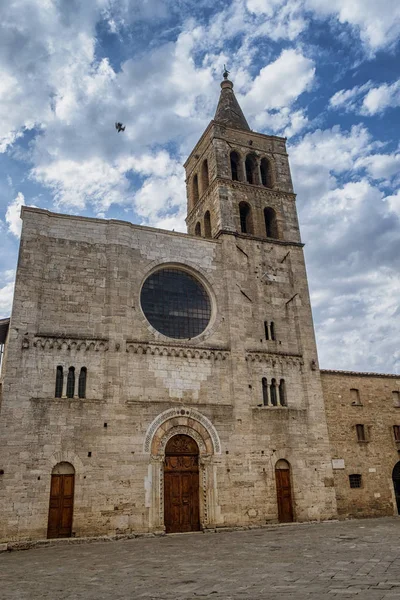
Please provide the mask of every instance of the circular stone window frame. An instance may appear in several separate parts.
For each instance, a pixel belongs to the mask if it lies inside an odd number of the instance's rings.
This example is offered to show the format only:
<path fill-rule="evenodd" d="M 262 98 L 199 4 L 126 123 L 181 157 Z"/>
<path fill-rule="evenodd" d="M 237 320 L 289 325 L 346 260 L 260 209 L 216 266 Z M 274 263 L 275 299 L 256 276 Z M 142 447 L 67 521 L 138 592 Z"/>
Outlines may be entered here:
<path fill-rule="evenodd" d="M 151 334 L 159 341 L 171 343 L 178 345 L 193 342 L 202 342 L 214 333 L 221 320 L 217 308 L 217 303 L 215 294 L 213 288 L 213 282 L 211 277 L 195 264 L 188 262 L 176 262 L 168 260 L 164 262 L 157 261 L 148 268 L 142 278 L 139 288 L 139 299 L 140 315 L 144 325 Z M 150 323 L 145 314 L 142 307 L 141 300 L 142 289 L 147 279 L 156 272 L 168 268 L 180 270 L 190 275 L 200 283 L 204 288 L 210 301 L 211 309 L 211 315 L 208 325 L 202 333 L 192 338 L 175 338 L 167 336 L 159 331 Z"/>

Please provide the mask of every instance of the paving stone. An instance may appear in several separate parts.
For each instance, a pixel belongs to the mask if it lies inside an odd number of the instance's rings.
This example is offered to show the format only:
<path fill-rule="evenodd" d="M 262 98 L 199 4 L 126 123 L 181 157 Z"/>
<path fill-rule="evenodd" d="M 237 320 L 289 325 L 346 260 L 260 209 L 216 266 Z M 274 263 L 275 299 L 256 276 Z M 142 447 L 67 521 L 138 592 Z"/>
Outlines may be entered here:
<path fill-rule="evenodd" d="M 50 547 L 38 546 L 30 550 L 9 552 L 0 554 L 1 600 L 125 600 L 317 600 L 360 596 L 364 600 L 386 600 L 400 598 L 400 518 L 384 518 L 365 521 L 351 521 L 332 524 L 293 525 L 282 528 L 225 532 L 214 535 L 195 534 L 136 538 L 107 542 L 102 541 L 83 544 L 59 544 Z M 353 535 L 358 542 L 353 547 L 345 546 L 337 539 L 340 534 Z M 380 554 L 390 575 L 377 575 Z M 373 576 L 360 574 L 360 568 L 368 565 L 373 567 Z M 345 566 L 347 571 L 339 571 L 340 581 L 334 579 L 337 568 Z M 389 562 L 387 553 L 388 547 L 393 553 Z"/>

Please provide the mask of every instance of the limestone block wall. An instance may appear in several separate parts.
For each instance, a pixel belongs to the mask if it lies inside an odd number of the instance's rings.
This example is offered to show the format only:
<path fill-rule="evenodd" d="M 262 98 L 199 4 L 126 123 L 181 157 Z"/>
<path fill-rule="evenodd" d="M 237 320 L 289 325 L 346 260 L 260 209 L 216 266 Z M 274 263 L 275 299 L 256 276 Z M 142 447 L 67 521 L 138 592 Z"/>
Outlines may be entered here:
<path fill-rule="evenodd" d="M 25 207 L 15 295 L 3 382 L 3 401 L 0 416 L 0 467 L 5 469 L 0 481 L 1 540 L 46 537 L 51 471 L 58 462 L 67 461 L 75 467 L 75 497 L 73 531 L 76 536 L 163 529 L 163 449 L 169 436 L 179 432 L 194 436 L 200 448 L 201 526 L 261 524 L 278 520 L 274 471 L 276 462 L 283 457 L 291 463 L 295 519 L 302 520 L 329 518 L 336 514 L 329 449 L 319 373 L 312 365 L 316 352 L 302 247 L 224 235 L 215 241 L 116 222 L 59 215 Z M 207 289 L 213 306 L 211 322 L 205 332 L 192 340 L 172 340 L 157 332 L 145 318 L 140 305 L 140 288 L 147 276 L 162 265 L 178 265 L 194 273 Z M 65 398 L 55 398 L 55 374 L 57 366 L 87 368 L 86 398 Z M 288 407 L 259 408 L 260 376 L 283 376 L 287 382 Z M 265 317 L 276 322 L 277 340 L 263 339 Z"/>
<path fill-rule="evenodd" d="M 398 400 L 400 389 L 400 376 L 365 373 L 322 371 L 321 375 L 333 462 L 338 511 L 341 517 L 368 517 L 398 514 L 395 500 L 392 473 L 394 467 L 400 459 L 400 445 L 394 441 L 393 425 L 400 425 L 400 404 Z M 350 489 L 349 474 L 359 474 L 362 478 L 361 488 Z M 367 441 L 357 441 L 356 424 L 361 424 L 365 426 Z M 358 390 L 359 402 L 355 399 L 357 395 L 349 390 Z"/>

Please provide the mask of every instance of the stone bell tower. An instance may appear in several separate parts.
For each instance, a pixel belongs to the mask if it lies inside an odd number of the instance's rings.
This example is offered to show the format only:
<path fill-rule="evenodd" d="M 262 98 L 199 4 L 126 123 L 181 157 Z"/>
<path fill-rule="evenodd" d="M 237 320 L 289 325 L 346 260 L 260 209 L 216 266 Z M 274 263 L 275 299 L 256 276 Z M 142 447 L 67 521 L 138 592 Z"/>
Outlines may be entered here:
<path fill-rule="evenodd" d="M 302 520 L 328 518 L 337 514 L 328 435 L 306 272 L 285 138 L 257 133 L 251 130 L 234 94 L 233 85 L 225 71 L 216 113 L 186 162 L 188 212 L 187 217 L 188 234 L 212 240 L 214 249 L 220 249 L 227 306 L 221 313 L 221 319 L 228 331 L 227 338 L 230 351 L 231 387 L 227 401 L 232 402 L 234 427 L 230 435 L 230 451 L 235 453 L 228 466 L 229 477 L 238 489 L 233 497 L 237 506 L 252 505 L 258 518 L 263 512 L 273 514 L 278 501 L 279 520 Z M 287 498 L 292 498 L 292 504 L 285 504 Z M 244 477 L 244 463 L 249 475 Z M 286 500 L 283 496 L 290 487 Z"/>
<path fill-rule="evenodd" d="M 214 118 L 205 131 L 184 165 L 186 170 L 188 211 L 187 218 L 188 233 L 208 238 L 217 238 L 223 232 L 237 232 L 265 239 L 269 238 L 300 243 L 300 237 L 285 138 L 257 133 L 251 130 L 234 94 L 233 85 L 226 70 L 221 85 L 221 94 Z"/>

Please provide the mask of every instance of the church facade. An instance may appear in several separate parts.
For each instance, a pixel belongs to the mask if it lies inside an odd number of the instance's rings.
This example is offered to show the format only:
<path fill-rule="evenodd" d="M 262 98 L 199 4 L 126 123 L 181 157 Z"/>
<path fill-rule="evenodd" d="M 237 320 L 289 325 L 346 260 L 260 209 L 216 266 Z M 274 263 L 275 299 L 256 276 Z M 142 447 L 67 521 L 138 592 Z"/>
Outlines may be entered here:
<path fill-rule="evenodd" d="M 326 410 L 322 385 L 331 376 L 319 370 L 305 266 L 285 139 L 251 131 L 233 93 L 233 84 L 225 77 L 216 114 L 186 162 L 188 235 L 118 221 L 68 216 L 24 206 L 22 213 L 23 225 L 13 308 L 3 360 L 0 424 L 0 540 L 124 534 L 134 532 L 179 532 L 237 526 L 259 526 L 267 523 L 331 519 L 338 516 L 337 486 L 342 486 L 341 435 L 333 459 L 330 436 L 334 435 L 335 391 Z M 379 514 L 395 514 L 396 490 L 389 475 L 384 508 Z M 348 505 L 339 501 L 343 517 L 349 514 Z M 326 393 L 336 385 L 328 382 Z M 391 382 L 394 392 L 400 382 Z"/>

